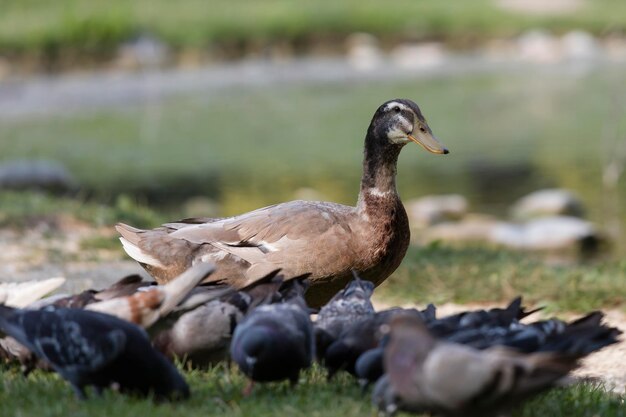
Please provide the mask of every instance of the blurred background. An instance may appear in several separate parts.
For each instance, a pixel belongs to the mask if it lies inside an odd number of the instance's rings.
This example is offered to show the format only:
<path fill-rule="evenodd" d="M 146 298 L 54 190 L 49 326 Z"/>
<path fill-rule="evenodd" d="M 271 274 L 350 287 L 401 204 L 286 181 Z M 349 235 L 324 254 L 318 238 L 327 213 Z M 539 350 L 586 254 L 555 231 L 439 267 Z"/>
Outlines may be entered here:
<path fill-rule="evenodd" d="M 613 262 L 622 275 L 626 269 L 624 227 L 626 144 L 626 3 L 622 0 L 389 0 L 385 1 L 191 0 L 0 0 L 0 231 L 2 277 L 47 276 L 56 271 L 71 275 L 90 262 L 108 260 L 129 269 L 111 225 L 120 220 L 141 227 L 153 227 L 165 221 L 190 216 L 227 216 L 294 198 L 319 199 L 354 204 L 358 192 L 364 135 L 373 113 L 382 102 L 400 96 L 418 102 L 433 131 L 452 152 L 444 157 L 432 155 L 415 146 L 407 146 L 400 157 L 398 186 L 411 217 L 416 247 L 466 244 L 547 253 L 551 261 L 562 262 L 561 252 Z"/>

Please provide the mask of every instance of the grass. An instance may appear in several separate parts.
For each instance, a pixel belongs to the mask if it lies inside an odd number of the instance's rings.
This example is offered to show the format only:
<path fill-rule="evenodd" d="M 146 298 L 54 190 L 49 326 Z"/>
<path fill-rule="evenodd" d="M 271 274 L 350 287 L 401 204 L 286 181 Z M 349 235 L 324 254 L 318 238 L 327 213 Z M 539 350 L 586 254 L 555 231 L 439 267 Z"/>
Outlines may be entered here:
<path fill-rule="evenodd" d="M 16 54 L 27 52 L 54 59 L 79 55 L 110 55 L 118 44 L 140 33 L 151 33 L 176 48 L 209 46 L 228 49 L 236 53 L 274 42 L 287 42 L 297 49 L 312 41 L 341 39 L 348 34 L 359 31 L 371 32 L 391 39 L 441 39 L 463 44 L 495 36 L 511 36 L 529 28 L 546 27 L 558 32 L 581 28 L 599 35 L 626 30 L 626 6 L 621 0 L 595 0 L 574 13 L 557 16 L 533 16 L 504 11 L 491 0 L 432 2 L 427 1 L 395 0 L 384 2 L 351 0 L 342 2 L 273 0 L 267 1 L 244 0 L 240 1 L 214 0 L 209 3 L 199 0 L 185 0 L 174 3 L 166 0 L 124 0 L 104 1 L 62 0 L 54 2 L 39 0 L 1 0 L 0 5 L 0 51 Z"/>
<path fill-rule="evenodd" d="M 330 382 L 326 381 L 325 373 L 316 367 L 304 373 L 299 384 L 293 389 L 286 383 L 257 385 L 252 395 L 244 399 L 240 393 L 246 382 L 243 376 L 237 371 L 219 366 L 206 372 L 194 371 L 184 373 L 192 389 L 192 398 L 188 401 L 171 404 L 155 404 L 149 400 L 124 397 L 112 392 L 106 392 L 102 398 L 92 398 L 85 402 L 77 401 L 68 385 L 57 376 L 37 372 L 25 379 L 14 369 L 0 370 L 3 382 L 0 386 L 0 414 L 4 416 L 36 416 L 41 417 L 64 416 L 116 416 L 121 417 L 141 415 L 157 416 L 183 415 L 187 417 L 226 416 L 272 416 L 277 415 L 300 416 L 352 416 L 375 415 L 375 411 L 370 404 L 369 395 L 363 396 L 355 380 L 347 375 L 341 375 Z M 538 397 L 513 415 L 517 417 L 531 416 L 536 417 L 584 417 L 598 415 L 605 417 L 625 417 L 624 398 L 607 392 L 599 385 L 583 384 L 563 389 L 556 389 Z"/>
<path fill-rule="evenodd" d="M 527 254 L 480 247 L 453 248 L 435 245 L 420 249 L 412 248 L 404 261 L 403 267 L 381 287 L 379 294 L 386 302 L 406 303 L 408 299 L 419 304 L 455 302 L 459 303 L 508 301 L 519 295 L 523 295 L 525 302 L 531 305 L 544 305 L 550 311 L 564 311 L 587 312 L 592 310 L 616 307 L 624 309 L 626 296 L 626 262 L 622 260 L 605 261 L 565 266 L 551 266 L 542 261 Z"/>

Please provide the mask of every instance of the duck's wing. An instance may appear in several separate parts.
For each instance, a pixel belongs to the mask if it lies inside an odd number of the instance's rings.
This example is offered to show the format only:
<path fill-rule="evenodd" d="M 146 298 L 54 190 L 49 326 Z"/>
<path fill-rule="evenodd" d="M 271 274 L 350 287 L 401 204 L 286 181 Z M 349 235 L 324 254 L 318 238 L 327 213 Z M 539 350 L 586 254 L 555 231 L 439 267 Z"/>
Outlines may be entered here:
<path fill-rule="evenodd" d="M 218 271 L 210 280 L 224 279 L 226 275 L 244 275 L 245 279 L 238 280 L 237 287 L 247 285 L 277 269 L 282 269 L 285 276 L 292 277 L 316 270 L 332 272 L 337 269 L 337 265 L 345 263 L 347 272 L 350 267 L 350 241 L 352 220 L 357 216 L 354 208 L 337 204 L 305 201 L 294 201 L 260 209 L 238 216 L 201 223 L 197 223 L 197 219 L 167 224 L 163 227 L 152 231 L 143 231 L 118 224 L 118 229 L 123 237 L 122 241 L 128 254 L 139 262 L 159 268 L 165 268 L 182 260 L 189 262 L 202 261 L 216 263 Z"/>
<path fill-rule="evenodd" d="M 256 246 L 264 250 L 273 251 L 273 245 L 284 238 L 294 241 L 310 238 L 324 233 L 336 227 L 349 231 L 350 227 L 349 216 L 354 210 L 350 207 L 330 203 L 301 201 L 295 201 L 262 208 L 239 216 L 196 224 L 188 224 L 184 227 L 179 227 L 169 236 L 200 244 L 218 242 L 232 246 Z"/>

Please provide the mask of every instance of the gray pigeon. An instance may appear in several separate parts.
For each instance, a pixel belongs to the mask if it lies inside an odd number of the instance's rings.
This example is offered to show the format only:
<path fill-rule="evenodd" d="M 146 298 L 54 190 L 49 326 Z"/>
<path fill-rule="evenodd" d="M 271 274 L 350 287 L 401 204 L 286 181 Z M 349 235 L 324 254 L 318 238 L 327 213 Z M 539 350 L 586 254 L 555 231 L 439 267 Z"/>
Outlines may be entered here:
<path fill-rule="evenodd" d="M 261 280 L 254 283 L 248 288 L 237 291 L 232 291 L 224 296 L 204 303 L 178 316 L 177 311 L 173 315 L 173 322 L 153 337 L 153 343 L 156 348 L 170 358 L 183 361 L 185 365 L 197 368 L 204 368 L 211 365 L 229 358 L 229 347 L 236 327 L 243 319 L 246 313 L 258 305 L 281 299 L 278 289 L 282 284 L 282 279 L 275 279 L 278 271 L 274 271 Z M 180 304 L 183 309 L 197 297 L 202 297 L 208 292 L 217 292 L 211 287 L 200 286 L 193 289 L 189 297 Z"/>
<path fill-rule="evenodd" d="M 344 289 L 339 292 L 325 305 L 320 310 L 314 324 L 316 344 L 316 353 L 319 359 L 323 359 L 325 352 L 329 345 L 335 341 L 346 328 L 357 322 L 365 319 L 374 315 L 375 311 L 371 301 L 371 297 L 374 290 L 374 284 L 369 281 L 361 280 L 353 270 L 354 279 L 348 283 Z"/>
<path fill-rule="evenodd" d="M 465 345 L 439 340 L 432 336 L 421 319 L 414 315 L 403 314 L 393 318 L 390 323 L 390 339 L 384 354 L 384 365 L 386 376 L 375 387 L 373 400 L 380 410 L 390 414 L 398 410 L 419 413 L 425 412 L 447 416 L 494 416 L 507 411 L 527 398 L 552 386 L 578 366 L 579 360 L 591 352 L 616 342 L 620 332 L 614 328 L 592 324 L 577 326 L 556 336 L 556 340 L 547 342 L 550 350 L 527 354 L 506 347 L 496 346 L 481 350 Z"/>

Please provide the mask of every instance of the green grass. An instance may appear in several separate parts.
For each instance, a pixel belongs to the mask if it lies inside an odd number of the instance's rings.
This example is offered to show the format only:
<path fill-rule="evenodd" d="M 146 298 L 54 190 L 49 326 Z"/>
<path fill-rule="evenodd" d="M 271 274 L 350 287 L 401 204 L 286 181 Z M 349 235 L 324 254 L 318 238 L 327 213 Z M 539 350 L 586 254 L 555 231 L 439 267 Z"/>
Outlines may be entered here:
<path fill-rule="evenodd" d="M 155 404 L 149 400 L 125 397 L 109 391 L 100 398 L 95 397 L 83 402 L 76 400 L 69 386 L 57 376 L 37 372 L 25 379 L 15 370 L 0 370 L 3 382 L 0 386 L 0 414 L 4 416 L 39 417 L 66 416 L 112 416 L 121 417 L 142 415 L 147 416 L 160 416 L 183 415 L 187 417 L 226 416 L 273 416 L 277 415 L 300 416 L 353 416 L 376 415 L 370 403 L 369 395 L 362 396 L 355 380 L 344 374 L 328 383 L 324 373 L 318 367 L 303 374 L 300 382 L 293 390 L 286 382 L 256 386 L 251 396 L 245 398 L 240 394 L 247 381 L 239 372 L 219 366 L 206 372 L 193 371 L 184 373 L 192 389 L 192 398 L 188 401 L 171 404 Z M 512 415 L 519 417 L 531 416 L 536 417 L 583 417 L 598 415 L 605 417 L 626 416 L 623 398 L 609 393 L 597 385 L 584 384 L 563 389 L 557 389 L 540 396 Z"/>
<path fill-rule="evenodd" d="M 551 266 L 542 261 L 527 254 L 487 248 L 452 248 L 435 245 L 421 249 L 411 248 L 402 266 L 393 277 L 385 282 L 378 293 L 382 299 L 389 303 L 405 303 L 409 300 L 418 303 L 431 303 L 506 302 L 522 294 L 526 303 L 535 306 L 546 306 L 550 312 L 557 311 L 587 312 L 594 309 L 625 308 L 626 292 L 626 261 L 607 261 L 565 266 Z"/>
<path fill-rule="evenodd" d="M 1 0 L 0 5 L 0 51 L 19 53 L 24 51 L 56 58 L 74 54 L 108 54 L 121 42 L 139 33 L 146 32 L 154 34 L 175 47 L 198 47 L 209 46 L 226 47 L 239 51 L 278 41 L 287 41 L 297 47 L 315 40 L 334 40 L 356 31 L 365 31 L 393 38 L 444 39 L 463 44 L 494 36 L 511 36 L 529 28 L 547 27 L 557 32 L 581 28 L 600 35 L 626 29 L 626 6 L 621 0 L 595 0 L 573 14 L 540 17 L 507 12 L 497 8 L 492 0 L 461 0 L 441 2 L 404 0 L 395 0 L 384 2 L 352 0 L 340 2 L 307 0 L 296 2 L 285 0 L 256 1 L 252 0 L 231 1 L 223 0 L 186 0 L 175 2 L 164 0 L 91 0 L 62 0 L 54 2 L 39 0 Z"/>

